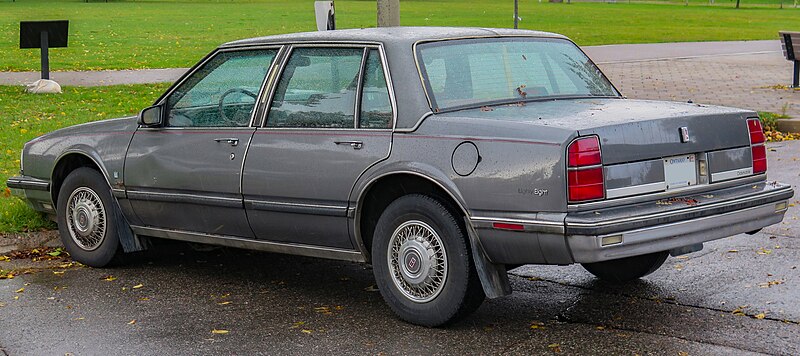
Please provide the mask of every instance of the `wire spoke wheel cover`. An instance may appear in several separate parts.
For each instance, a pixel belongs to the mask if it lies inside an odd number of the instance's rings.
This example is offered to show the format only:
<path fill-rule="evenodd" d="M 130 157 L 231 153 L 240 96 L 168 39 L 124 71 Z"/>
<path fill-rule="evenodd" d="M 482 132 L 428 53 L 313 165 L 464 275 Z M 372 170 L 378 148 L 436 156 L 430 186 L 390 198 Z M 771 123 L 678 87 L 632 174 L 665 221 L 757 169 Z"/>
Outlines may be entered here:
<path fill-rule="evenodd" d="M 102 243 L 106 235 L 107 221 L 106 211 L 102 201 L 95 191 L 86 187 L 79 187 L 72 192 L 67 203 L 66 220 L 68 231 L 73 241 L 82 249 L 86 251 L 92 251 L 98 248 Z"/>
<path fill-rule="evenodd" d="M 444 287 L 448 271 L 447 256 L 441 238 L 431 226 L 424 222 L 417 220 L 410 220 L 398 226 L 391 236 L 387 253 L 387 260 L 390 271 L 391 278 L 395 285 L 406 297 L 415 302 L 420 303 L 429 302 L 438 296 Z"/>

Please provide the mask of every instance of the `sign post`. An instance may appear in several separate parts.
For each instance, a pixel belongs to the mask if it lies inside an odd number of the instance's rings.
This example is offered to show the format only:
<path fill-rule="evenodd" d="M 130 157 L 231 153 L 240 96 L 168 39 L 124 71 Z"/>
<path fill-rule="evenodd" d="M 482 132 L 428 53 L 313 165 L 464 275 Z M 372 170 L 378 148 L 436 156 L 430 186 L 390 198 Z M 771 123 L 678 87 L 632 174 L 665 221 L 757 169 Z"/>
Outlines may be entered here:
<path fill-rule="evenodd" d="M 335 20 L 335 14 L 334 1 L 315 1 L 314 5 L 315 7 L 315 13 L 317 28 L 318 31 L 334 30 L 336 29 Z"/>
<path fill-rule="evenodd" d="M 56 21 L 24 21 L 20 22 L 20 49 L 36 48 L 40 48 L 41 52 L 41 79 L 49 79 L 49 48 L 67 47 L 68 37 L 68 26 L 69 22 L 66 20 L 60 20 Z"/>
<path fill-rule="evenodd" d="M 400 26 L 400 4 L 399 0 L 377 0 L 377 27 L 385 27 Z"/>

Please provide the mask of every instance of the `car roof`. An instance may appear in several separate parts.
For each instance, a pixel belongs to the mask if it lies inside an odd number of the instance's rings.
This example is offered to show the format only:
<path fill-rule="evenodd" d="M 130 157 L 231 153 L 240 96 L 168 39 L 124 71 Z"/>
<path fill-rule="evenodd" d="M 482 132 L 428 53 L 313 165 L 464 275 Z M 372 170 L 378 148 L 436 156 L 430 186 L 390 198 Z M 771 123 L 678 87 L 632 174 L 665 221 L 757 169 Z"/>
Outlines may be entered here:
<path fill-rule="evenodd" d="M 340 30 L 307 32 L 277 35 L 245 39 L 225 43 L 220 47 L 231 47 L 261 45 L 277 43 L 330 41 L 335 42 L 365 42 L 398 43 L 403 42 L 412 44 L 419 41 L 438 40 L 468 37 L 524 36 L 558 38 L 567 38 L 562 35 L 541 31 L 488 28 L 438 27 L 382 27 L 378 28 L 348 29 Z"/>

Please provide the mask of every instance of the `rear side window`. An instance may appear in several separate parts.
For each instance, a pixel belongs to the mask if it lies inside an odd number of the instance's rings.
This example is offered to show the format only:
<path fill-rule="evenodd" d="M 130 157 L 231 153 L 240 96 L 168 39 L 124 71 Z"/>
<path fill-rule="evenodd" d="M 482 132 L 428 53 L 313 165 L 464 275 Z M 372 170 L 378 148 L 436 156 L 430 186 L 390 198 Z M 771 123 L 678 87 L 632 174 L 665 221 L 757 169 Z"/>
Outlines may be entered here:
<path fill-rule="evenodd" d="M 364 48 L 296 48 L 292 53 L 286 65 L 276 90 L 268 116 L 266 127 L 317 128 L 355 128 L 355 100 L 358 90 L 358 82 Z"/>
<path fill-rule="evenodd" d="M 359 128 L 386 129 L 392 127 L 392 120 L 393 112 L 385 75 L 379 52 L 373 49 L 368 52 L 364 72 L 359 120 Z"/>

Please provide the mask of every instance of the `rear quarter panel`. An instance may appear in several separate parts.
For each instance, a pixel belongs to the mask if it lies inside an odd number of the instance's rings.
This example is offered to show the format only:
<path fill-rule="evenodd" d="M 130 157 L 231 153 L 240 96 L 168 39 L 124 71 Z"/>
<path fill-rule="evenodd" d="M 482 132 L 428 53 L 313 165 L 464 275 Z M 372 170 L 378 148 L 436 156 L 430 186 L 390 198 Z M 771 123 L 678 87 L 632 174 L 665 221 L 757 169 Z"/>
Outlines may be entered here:
<path fill-rule="evenodd" d="M 521 213 L 566 211 L 564 145 L 574 137 L 574 131 L 519 123 L 471 118 L 447 117 L 433 115 L 425 119 L 418 129 L 409 133 L 395 133 L 393 140 L 393 146 L 390 159 L 382 164 L 395 168 L 404 167 L 410 170 L 421 169 L 438 171 L 445 186 L 451 185 L 471 215 L 481 215 L 492 212 Z M 459 175 L 455 170 L 452 162 L 455 149 L 464 142 L 470 142 L 477 147 L 480 158 L 473 172 L 467 175 Z"/>

